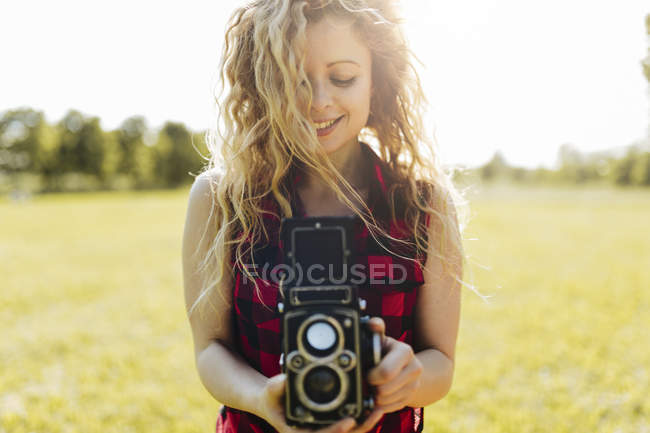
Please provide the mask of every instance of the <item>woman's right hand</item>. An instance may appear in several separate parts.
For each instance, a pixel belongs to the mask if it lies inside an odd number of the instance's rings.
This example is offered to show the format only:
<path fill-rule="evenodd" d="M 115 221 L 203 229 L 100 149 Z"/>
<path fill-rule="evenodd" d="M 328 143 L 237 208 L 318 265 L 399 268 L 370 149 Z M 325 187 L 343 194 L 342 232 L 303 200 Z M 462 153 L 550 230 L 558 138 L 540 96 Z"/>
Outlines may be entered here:
<path fill-rule="evenodd" d="M 260 410 L 264 419 L 270 424 L 280 433 L 344 433 L 351 432 L 357 425 L 355 419 L 348 417 L 341 420 L 320 430 L 301 429 L 288 426 L 286 422 L 284 407 L 284 397 L 286 378 L 286 374 L 279 374 L 268 379 L 261 396 L 260 405 Z M 374 423 L 378 422 L 377 418 Z"/>

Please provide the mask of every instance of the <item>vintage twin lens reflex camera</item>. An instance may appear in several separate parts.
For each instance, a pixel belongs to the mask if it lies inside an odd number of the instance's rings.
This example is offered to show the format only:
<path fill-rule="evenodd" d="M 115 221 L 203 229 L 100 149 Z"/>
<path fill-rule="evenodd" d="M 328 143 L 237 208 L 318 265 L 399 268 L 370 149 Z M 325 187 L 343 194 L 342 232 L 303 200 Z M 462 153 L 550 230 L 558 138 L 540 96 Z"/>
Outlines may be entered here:
<path fill-rule="evenodd" d="M 284 269 L 280 276 L 282 302 L 277 305 L 282 317 L 282 342 L 283 350 L 280 361 L 283 373 L 287 375 L 285 413 L 288 425 L 321 427 L 349 416 L 361 421 L 366 418 L 374 407 L 372 395 L 366 381 L 367 372 L 381 360 L 381 336 L 370 331 L 368 324 L 369 316 L 362 316 L 366 301 L 358 297 L 358 288 L 350 283 L 350 269 L 353 256 L 353 229 L 356 216 L 287 218 L 282 220 L 281 235 L 284 252 Z"/>

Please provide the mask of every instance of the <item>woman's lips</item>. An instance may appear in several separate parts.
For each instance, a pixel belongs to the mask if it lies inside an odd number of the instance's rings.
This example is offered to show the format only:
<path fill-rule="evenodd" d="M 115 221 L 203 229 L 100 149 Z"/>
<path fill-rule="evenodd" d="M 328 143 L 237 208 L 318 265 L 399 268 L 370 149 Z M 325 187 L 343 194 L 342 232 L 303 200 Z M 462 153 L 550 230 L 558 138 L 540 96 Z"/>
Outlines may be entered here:
<path fill-rule="evenodd" d="M 328 135 L 333 131 L 344 116 L 345 115 L 343 115 L 336 119 L 336 120 L 333 124 L 326 128 L 316 130 L 317 134 L 319 137 Z"/>

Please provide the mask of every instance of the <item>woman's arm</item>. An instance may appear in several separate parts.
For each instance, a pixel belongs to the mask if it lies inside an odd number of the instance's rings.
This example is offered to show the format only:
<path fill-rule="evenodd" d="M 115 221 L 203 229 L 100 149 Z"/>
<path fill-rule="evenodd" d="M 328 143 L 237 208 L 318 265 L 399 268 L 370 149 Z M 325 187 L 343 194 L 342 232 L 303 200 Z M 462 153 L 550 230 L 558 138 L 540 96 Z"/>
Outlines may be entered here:
<path fill-rule="evenodd" d="M 426 406 L 443 398 L 451 388 L 453 380 L 455 351 L 459 327 L 461 302 L 461 282 L 463 275 L 463 253 L 455 208 L 453 203 L 450 199 L 446 205 L 448 210 L 440 209 L 441 213 L 451 215 L 447 222 L 455 225 L 443 235 L 443 229 L 439 220 L 431 215 L 428 231 L 429 244 L 426 262 L 424 266 L 424 283 L 421 287 L 415 307 L 414 334 L 414 348 L 424 368 L 419 387 L 410 397 L 408 405 L 414 407 Z M 442 254 L 448 261 L 446 271 L 436 252 L 442 244 Z"/>
<path fill-rule="evenodd" d="M 416 356 L 423 365 L 423 370 L 419 385 L 409 398 L 407 406 L 419 407 L 431 404 L 445 397 L 451 388 L 453 379 L 455 350 L 459 326 L 461 299 L 462 257 L 450 242 L 445 247 L 452 253 L 446 256 L 450 259 L 451 273 L 444 273 L 439 259 L 430 252 L 425 267 L 425 282 L 421 287 L 415 309 L 415 348 L 418 352 Z"/>
<path fill-rule="evenodd" d="M 252 413 L 265 419 L 267 415 L 260 410 L 259 398 L 263 392 L 268 378 L 249 366 L 241 357 L 218 341 L 214 341 L 200 352 L 196 361 L 197 370 L 204 386 L 215 399 L 231 407 Z"/>
<path fill-rule="evenodd" d="M 197 177 L 191 189 L 184 230 L 182 245 L 182 256 L 185 302 L 193 338 L 196 366 L 201 382 L 210 394 L 218 401 L 230 407 L 251 413 L 264 419 L 280 432 L 307 432 L 307 430 L 292 429 L 286 425 L 283 407 L 284 375 L 278 375 L 271 378 L 266 377 L 253 368 L 234 350 L 231 325 L 232 279 L 228 274 L 217 289 L 218 294 L 211 297 L 211 304 L 217 309 L 203 316 L 198 310 L 190 316 L 188 311 L 200 294 L 204 275 L 199 270 L 199 263 L 208 250 L 210 242 L 214 239 L 216 224 L 210 212 L 212 205 L 212 194 L 210 186 L 210 179 L 205 173 Z M 356 426 L 352 419 L 346 418 L 318 432 L 322 433 L 344 433 Z"/>
<path fill-rule="evenodd" d="M 432 217 L 428 232 L 429 245 L 427 259 L 424 268 L 424 283 L 419 290 L 414 319 L 414 347 L 385 336 L 384 348 L 385 356 L 380 365 L 371 371 L 368 376 L 369 382 L 375 386 L 377 405 L 385 412 L 392 412 L 406 406 L 415 407 L 423 407 L 442 399 L 449 391 L 453 381 L 455 347 L 459 328 L 462 268 L 462 246 L 453 243 L 449 236 L 442 236 L 442 227 L 437 218 Z M 441 244 L 441 239 L 445 239 L 443 243 L 443 253 L 449 262 L 449 269 L 446 273 L 436 250 Z M 374 318 L 372 323 L 376 331 L 383 332 L 384 326 L 382 319 Z M 451 211 L 456 224 L 452 206 Z"/>
<path fill-rule="evenodd" d="M 231 290 L 232 278 L 226 274 L 220 286 L 216 288 L 219 293 L 212 297 L 211 301 L 215 309 L 204 315 L 198 309 L 190 316 L 188 311 L 200 294 L 204 276 L 219 264 L 213 263 L 211 268 L 200 273 L 198 266 L 210 247 L 210 242 L 214 239 L 216 223 L 214 217 L 210 212 L 212 205 L 211 179 L 206 172 L 197 177 L 190 191 L 182 244 L 183 271 L 185 302 L 193 337 L 196 367 L 201 381 L 209 393 L 217 400 L 229 406 L 261 416 L 258 400 L 267 378 L 251 367 L 232 350 L 232 333 L 230 321 L 232 298 Z"/>

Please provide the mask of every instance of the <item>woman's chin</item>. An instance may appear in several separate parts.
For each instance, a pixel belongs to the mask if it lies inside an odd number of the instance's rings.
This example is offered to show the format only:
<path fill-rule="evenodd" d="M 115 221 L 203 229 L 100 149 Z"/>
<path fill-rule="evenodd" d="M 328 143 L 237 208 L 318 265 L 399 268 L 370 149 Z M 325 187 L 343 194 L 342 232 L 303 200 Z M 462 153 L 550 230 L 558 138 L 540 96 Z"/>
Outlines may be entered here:
<path fill-rule="evenodd" d="M 321 141 L 321 146 L 324 152 L 329 155 L 334 153 L 344 147 L 344 143 L 340 142 L 329 142 L 325 141 L 325 142 Z"/>

